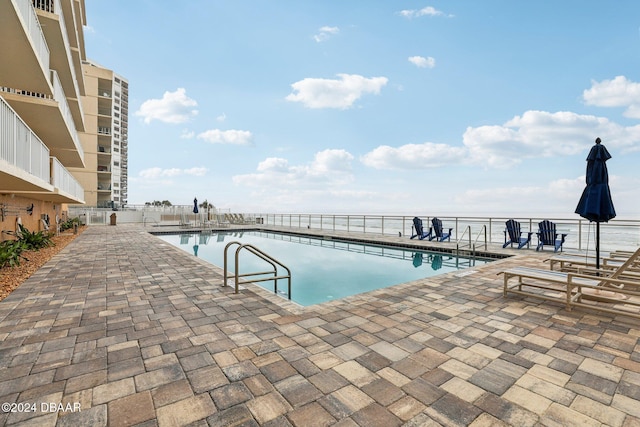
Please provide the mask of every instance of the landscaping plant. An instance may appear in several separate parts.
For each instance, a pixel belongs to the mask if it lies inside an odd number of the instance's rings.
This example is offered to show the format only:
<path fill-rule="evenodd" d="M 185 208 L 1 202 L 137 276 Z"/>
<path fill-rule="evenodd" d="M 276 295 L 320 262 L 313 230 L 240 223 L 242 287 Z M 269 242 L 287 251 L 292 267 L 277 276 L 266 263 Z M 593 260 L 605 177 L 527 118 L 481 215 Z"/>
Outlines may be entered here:
<path fill-rule="evenodd" d="M 25 244 L 19 240 L 9 240 L 0 242 L 0 268 L 4 268 L 6 266 L 13 267 L 19 265 L 21 258 L 28 261 L 28 259 L 22 255 L 22 252 L 27 249 Z"/>

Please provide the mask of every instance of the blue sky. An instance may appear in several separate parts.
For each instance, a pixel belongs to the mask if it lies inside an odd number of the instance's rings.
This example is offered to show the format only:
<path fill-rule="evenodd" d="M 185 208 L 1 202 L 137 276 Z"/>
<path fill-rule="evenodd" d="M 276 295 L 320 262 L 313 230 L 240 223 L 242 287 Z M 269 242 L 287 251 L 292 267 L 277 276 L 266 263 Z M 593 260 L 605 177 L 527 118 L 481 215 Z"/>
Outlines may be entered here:
<path fill-rule="evenodd" d="M 129 204 L 165 199 L 180 205 L 206 199 L 219 208 L 240 212 L 378 213 L 436 215 L 522 215 L 552 214 L 571 218 L 584 187 L 585 159 L 597 136 L 613 155 L 608 164 L 613 199 L 619 218 L 638 218 L 640 205 L 640 2 L 630 0 L 614 2 L 579 0 L 522 2 L 518 1 L 384 1 L 250 0 L 216 1 L 86 0 L 88 26 L 85 31 L 87 57 L 129 79 Z"/>

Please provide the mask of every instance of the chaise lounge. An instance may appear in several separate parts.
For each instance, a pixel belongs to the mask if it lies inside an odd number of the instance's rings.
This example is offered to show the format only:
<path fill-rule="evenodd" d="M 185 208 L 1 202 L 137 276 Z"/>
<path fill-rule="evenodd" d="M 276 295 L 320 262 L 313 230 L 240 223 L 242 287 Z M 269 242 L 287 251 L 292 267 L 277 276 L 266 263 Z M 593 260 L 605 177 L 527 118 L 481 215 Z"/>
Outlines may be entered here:
<path fill-rule="evenodd" d="M 508 293 L 516 294 L 564 303 L 569 311 L 574 307 L 584 307 L 614 314 L 622 314 L 640 318 L 640 276 L 636 276 L 633 269 L 640 259 L 640 247 L 616 269 L 606 270 L 583 270 L 579 273 L 555 271 L 524 267 L 514 267 L 499 273 L 504 275 L 503 297 L 507 297 Z"/>

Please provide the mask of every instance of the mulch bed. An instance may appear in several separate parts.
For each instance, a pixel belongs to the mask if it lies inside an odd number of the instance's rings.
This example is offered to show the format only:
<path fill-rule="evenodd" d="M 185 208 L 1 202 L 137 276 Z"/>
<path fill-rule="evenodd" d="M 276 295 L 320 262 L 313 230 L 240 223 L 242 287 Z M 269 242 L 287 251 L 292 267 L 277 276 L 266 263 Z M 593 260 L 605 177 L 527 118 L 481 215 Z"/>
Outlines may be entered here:
<path fill-rule="evenodd" d="M 72 230 L 68 230 L 61 234 L 52 238 L 54 245 L 35 251 L 27 251 L 22 253 L 27 260 L 21 258 L 20 265 L 13 267 L 0 268 L 0 301 L 7 297 L 13 291 L 55 255 L 61 251 L 68 244 L 76 238 L 87 226 L 81 226 L 78 230 L 78 234 L 74 234 Z"/>

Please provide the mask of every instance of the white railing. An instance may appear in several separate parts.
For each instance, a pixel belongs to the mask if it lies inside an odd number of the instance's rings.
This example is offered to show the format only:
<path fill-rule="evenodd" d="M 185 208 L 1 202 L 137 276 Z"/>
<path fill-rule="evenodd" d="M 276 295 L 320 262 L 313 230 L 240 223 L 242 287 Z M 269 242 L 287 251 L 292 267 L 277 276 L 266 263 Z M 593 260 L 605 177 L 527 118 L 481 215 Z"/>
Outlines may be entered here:
<path fill-rule="evenodd" d="M 522 231 L 533 231 L 531 246 L 535 248 L 537 242 L 535 233 L 538 228 L 538 222 L 548 219 L 556 223 L 559 232 L 569 233 L 563 248 L 570 249 L 586 250 L 594 247 L 595 235 L 595 224 L 576 216 L 576 218 L 499 217 L 451 217 L 439 216 L 446 228 L 453 227 L 452 240 L 457 240 L 468 226 L 473 236 L 481 231 L 483 226 L 486 227 L 488 244 L 503 244 L 504 238 L 505 222 L 511 218 L 522 223 Z M 257 223 L 288 228 L 303 228 L 388 235 L 411 236 L 413 216 L 305 214 L 258 214 L 249 214 L 255 218 Z M 640 247 L 640 220 L 630 220 L 614 219 L 606 223 L 601 223 L 601 250 L 606 251 L 627 248 L 631 249 Z M 426 227 L 431 223 L 431 217 L 421 216 Z"/>
<path fill-rule="evenodd" d="M 46 146 L 38 137 L 24 122 L 2 97 L 0 97 L 0 159 L 5 161 L 48 183 L 50 182 L 49 150 Z"/>
<path fill-rule="evenodd" d="M 45 38 L 32 2 L 32 0 L 14 0 L 14 4 L 18 5 L 19 12 L 25 24 L 27 32 L 34 47 L 34 50 L 39 58 L 44 72 L 48 71 L 50 67 L 50 53 Z"/>
<path fill-rule="evenodd" d="M 52 171 L 52 175 L 51 179 L 53 185 L 66 193 L 71 195 L 80 201 L 84 201 L 84 189 L 79 183 L 56 157 L 51 157 Z"/>
<path fill-rule="evenodd" d="M 568 233 L 563 249 L 591 250 L 594 248 L 595 234 L 595 224 L 576 216 L 576 218 L 508 217 L 465 217 L 439 216 L 445 228 L 452 228 L 451 242 L 459 240 L 465 231 L 472 236 L 476 236 L 476 244 L 481 240 L 490 245 L 502 245 L 505 240 L 506 221 L 513 218 L 521 223 L 523 234 L 529 231 L 533 232 L 530 248 L 535 248 L 537 244 L 536 233 L 539 222 L 547 218 L 557 225 L 558 232 Z M 412 230 L 413 216 L 386 215 L 354 215 L 243 213 L 246 223 L 294 229 L 303 229 L 325 230 L 335 232 L 347 232 L 395 236 L 399 236 L 409 240 Z M 640 244 L 640 220 L 628 220 L 616 218 L 600 225 L 601 251 L 609 251 L 627 249 L 637 249 Z M 187 214 L 192 213 L 193 205 L 163 206 L 129 205 L 120 209 L 119 216 L 124 212 L 131 212 L 130 222 L 143 222 L 144 216 L 152 212 Z M 74 208 L 74 212 L 97 216 L 110 210 Z M 427 228 L 431 222 L 432 216 L 420 216 Z M 227 209 L 212 209 L 211 212 L 223 217 Z M 206 209 L 199 209 L 203 214 Z"/>
<path fill-rule="evenodd" d="M 76 128 L 75 123 L 64 92 L 57 73 L 55 70 L 51 70 L 51 77 L 54 89 L 54 100 L 58 102 L 59 107 L 69 131 L 69 133 L 74 143 L 75 149 L 79 152 L 80 157 L 84 159 L 84 152 Z"/>
<path fill-rule="evenodd" d="M 75 67 L 73 64 L 73 57 L 71 53 L 69 37 L 67 33 L 67 28 L 63 11 L 60 7 L 56 8 L 54 0 L 35 0 L 35 7 L 42 10 L 58 15 L 61 34 L 63 39 L 63 44 L 65 51 L 67 60 L 69 64 L 69 68 L 71 75 L 71 80 L 74 86 L 74 93 L 71 97 L 80 99 L 80 93 Z M 84 114 L 81 102 L 77 102 L 80 113 L 80 117 L 84 117 Z"/>

